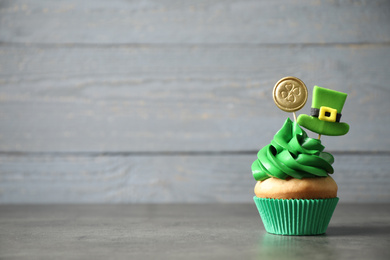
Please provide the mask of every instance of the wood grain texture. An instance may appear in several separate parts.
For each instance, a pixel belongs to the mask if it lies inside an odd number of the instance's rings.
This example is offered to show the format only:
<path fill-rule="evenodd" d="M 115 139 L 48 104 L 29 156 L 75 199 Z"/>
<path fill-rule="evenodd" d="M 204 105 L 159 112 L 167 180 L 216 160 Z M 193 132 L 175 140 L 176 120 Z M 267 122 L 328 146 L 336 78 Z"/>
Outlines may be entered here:
<path fill-rule="evenodd" d="M 322 137 L 323 143 L 329 151 L 337 151 L 336 168 L 346 175 L 334 175 L 340 186 L 340 196 L 348 201 L 389 201 L 389 180 L 387 165 L 389 151 L 390 107 L 390 2 L 385 0 L 365 1 L 314 1 L 304 0 L 282 1 L 229 0 L 199 1 L 126 1 L 122 0 L 106 1 L 44 1 L 0 1 L 0 203 L 165 202 L 242 202 L 250 200 L 254 183 L 250 175 L 250 165 L 257 150 L 269 143 L 288 115 L 273 104 L 271 91 L 277 79 L 290 75 L 299 77 L 307 84 L 310 94 L 314 84 L 348 93 L 341 120 L 351 125 L 350 133 L 342 137 Z M 311 99 L 309 94 L 308 104 L 298 113 L 309 114 Z"/>
<path fill-rule="evenodd" d="M 18 43 L 59 43 L 73 44 L 78 43 L 89 44 L 93 43 L 102 44 L 142 44 L 146 43 L 181 44 L 191 43 L 212 44 L 220 43 L 227 44 L 249 44 L 332 43 L 376 43 L 389 42 L 390 5 L 387 0 L 365 1 L 317 1 L 305 0 L 283 1 L 258 1 L 254 0 L 234 1 L 219 0 L 215 1 L 179 1 L 171 0 L 125 1 L 121 0 L 109 1 L 100 0 L 96 1 L 27 1 L 23 0 L 13 1 L 1 1 L 0 12 L 1 18 L 0 41 Z"/>
<path fill-rule="evenodd" d="M 1 176 L 0 183 L 0 203 L 143 203 L 160 203 L 179 202 L 188 203 L 211 202 L 227 202 L 231 203 L 244 202 L 252 202 L 255 182 L 250 171 L 250 165 L 256 158 L 256 152 L 252 155 L 166 156 L 53 156 L 46 155 L 36 156 L 0 156 L 0 164 Z M 389 154 L 381 155 L 342 155 L 336 154 L 335 171 L 333 177 L 339 185 L 338 195 L 343 202 L 388 202 L 390 198 L 390 192 L 388 188 L 390 184 L 388 164 L 390 158 Z"/>
<path fill-rule="evenodd" d="M 296 75 L 305 81 L 311 94 L 312 86 L 317 85 L 349 93 L 341 120 L 351 125 L 351 133 L 342 137 L 325 138 L 325 143 L 330 150 L 349 151 L 367 150 L 372 151 L 389 151 L 390 139 L 376 137 L 389 135 L 390 88 L 389 84 L 390 46 L 355 46 L 272 47 L 223 47 L 215 48 L 200 46 L 196 47 L 84 48 L 49 48 L 0 46 L 0 63 L 8 65 L 1 68 L 0 103 L 0 150 L 5 151 L 218 151 L 256 150 L 270 141 L 273 135 L 282 125 L 285 118 L 292 115 L 278 109 L 271 98 L 272 89 L 277 79 L 287 75 Z M 311 106 L 311 95 L 305 108 L 298 112 L 308 114 Z"/>

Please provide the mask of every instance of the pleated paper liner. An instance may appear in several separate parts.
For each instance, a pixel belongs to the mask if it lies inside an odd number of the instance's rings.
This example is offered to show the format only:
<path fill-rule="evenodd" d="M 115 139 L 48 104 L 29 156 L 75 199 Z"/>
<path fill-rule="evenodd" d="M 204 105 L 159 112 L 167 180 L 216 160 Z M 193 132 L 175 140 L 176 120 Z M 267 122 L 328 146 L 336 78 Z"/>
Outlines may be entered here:
<path fill-rule="evenodd" d="M 266 230 L 269 233 L 283 235 L 319 235 L 325 233 L 336 206 L 339 200 L 338 198 L 322 199 L 275 199 L 259 198 L 255 196 L 254 200 Z"/>

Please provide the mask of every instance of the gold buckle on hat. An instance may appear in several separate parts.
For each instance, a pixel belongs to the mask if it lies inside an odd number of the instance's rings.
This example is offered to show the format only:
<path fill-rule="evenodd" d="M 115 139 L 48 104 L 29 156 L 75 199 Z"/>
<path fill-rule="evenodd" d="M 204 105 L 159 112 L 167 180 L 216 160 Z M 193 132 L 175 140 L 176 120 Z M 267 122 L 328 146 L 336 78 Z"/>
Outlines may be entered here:
<path fill-rule="evenodd" d="M 319 112 L 318 119 L 325 121 L 332 122 L 336 122 L 337 114 L 337 110 L 329 107 L 323 106 L 321 106 Z"/>

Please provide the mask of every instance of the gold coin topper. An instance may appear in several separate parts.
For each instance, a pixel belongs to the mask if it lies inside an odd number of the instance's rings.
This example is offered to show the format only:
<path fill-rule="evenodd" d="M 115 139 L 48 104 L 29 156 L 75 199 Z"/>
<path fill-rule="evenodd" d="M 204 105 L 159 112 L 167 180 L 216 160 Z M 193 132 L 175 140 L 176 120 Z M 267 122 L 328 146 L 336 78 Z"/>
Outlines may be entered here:
<path fill-rule="evenodd" d="M 275 85 L 273 91 L 273 98 L 276 105 L 282 110 L 288 112 L 293 112 L 297 111 L 302 108 L 305 104 L 307 100 L 308 96 L 308 92 L 306 87 L 304 83 L 299 79 L 295 77 L 286 77 L 279 80 Z"/>

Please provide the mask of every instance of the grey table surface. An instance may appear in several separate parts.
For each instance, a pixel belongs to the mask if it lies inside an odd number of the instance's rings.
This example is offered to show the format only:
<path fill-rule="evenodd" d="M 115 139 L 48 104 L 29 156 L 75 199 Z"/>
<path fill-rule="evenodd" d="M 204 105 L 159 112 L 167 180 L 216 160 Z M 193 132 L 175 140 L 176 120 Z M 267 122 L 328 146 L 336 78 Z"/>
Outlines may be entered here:
<path fill-rule="evenodd" d="M 339 203 L 325 235 L 315 236 L 281 236 L 268 234 L 265 230 L 254 204 L 150 204 L 110 205 L 0 205 L 0 259 L 287 259 L 390 259 L 390 204 L 347 204 Z"/>

